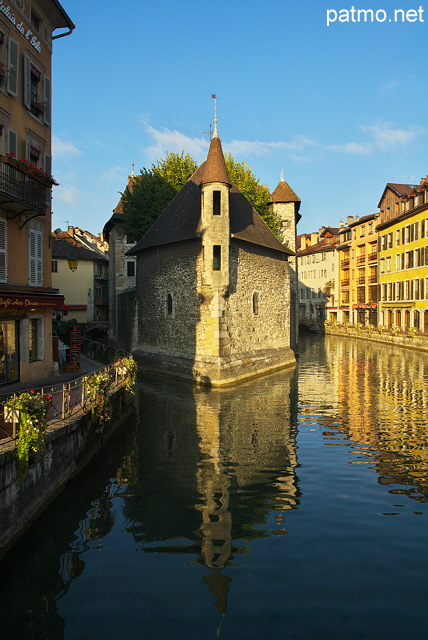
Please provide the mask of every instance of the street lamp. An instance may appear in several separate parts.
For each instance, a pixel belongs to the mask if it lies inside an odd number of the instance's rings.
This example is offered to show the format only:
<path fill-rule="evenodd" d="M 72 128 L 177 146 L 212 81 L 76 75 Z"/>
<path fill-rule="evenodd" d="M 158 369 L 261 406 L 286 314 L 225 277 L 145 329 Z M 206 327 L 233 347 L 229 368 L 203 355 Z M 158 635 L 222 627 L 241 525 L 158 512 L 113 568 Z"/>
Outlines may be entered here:
<path fill-rule="evenodd" d="M 68 229 L 72 228 L 73 232 L 73 235 L 70 234 L 67 229 L 66 235 L 75 243 L 71 247 L 71 252 L 69 257 L 67 260 L 69 268 L 73 273 L 77 269 L 78 265 L 78 260 L 76 254 L 76 247 L 79 245 L 75 237 L 74 227 L 68 227 Z M 53 231 L 56 236 L 60 240 L 60 235 L 63 231 L 59 228 Z"/>

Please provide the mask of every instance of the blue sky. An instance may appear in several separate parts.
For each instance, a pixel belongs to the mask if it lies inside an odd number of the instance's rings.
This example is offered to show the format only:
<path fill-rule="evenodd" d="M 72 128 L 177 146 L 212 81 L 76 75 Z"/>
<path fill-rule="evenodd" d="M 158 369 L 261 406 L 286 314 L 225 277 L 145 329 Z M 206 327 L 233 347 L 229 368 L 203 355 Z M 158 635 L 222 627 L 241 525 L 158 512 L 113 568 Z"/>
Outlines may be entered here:
<path fill-rule="evenodd" d="M 299 233 L 314 231 L 322 225 L 336 226 L 347 216 L 374 213 L 386 182 L 417 182 L 428 173 L 427 142 L 428 84 L 426 74 L 428 11 L 416 13 L 421 4 L 404 0 L 347 4 L 330 0 L 244 0 L 189 1 L 63 0 L 62 4 L 77 27 L 71 35 L 54 41 L 53 72 L 53 172 L 60 185 L 54 189 L 53 228 L 76 225 L 95 233 L 100 232 L 115 207 L 134 163 L 136 172 L 170 152 L 186 150 L 199 162 L 206 158 L 209 138 L 205 133 L 213 122 L 213 93 L 217 94 L 218 125 L 224 151 L 230 151 L 237 160 L 247 162 L 272 192 L 281 174 L 302 200 Z M 363 22 L 363 14 L 350 13 L 352 7 L 373 11 L 373 22 Z M 401 16 L 410 10 L 408 22 L 401 23 Z M 327 27 L 327 14 L 338 19 Z M 400 22 L 393 22 L 396 10 Z"/>

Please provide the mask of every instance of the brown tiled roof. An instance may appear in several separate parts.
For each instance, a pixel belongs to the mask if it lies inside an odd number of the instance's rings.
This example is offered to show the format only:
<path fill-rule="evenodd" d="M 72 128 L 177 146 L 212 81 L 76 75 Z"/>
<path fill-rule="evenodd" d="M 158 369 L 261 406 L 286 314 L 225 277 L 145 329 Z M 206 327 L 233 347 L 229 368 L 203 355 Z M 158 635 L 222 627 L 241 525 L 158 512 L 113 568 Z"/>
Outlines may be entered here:
<path fill-rule="evenodd" d="M 108 257 L 98 250 L 83 246 L 78 240 L 79 239 L 74 240 L 69 236 L 67 232 L 61 232 L 58 238 L 53 234 L 51 234 L 52 241 L 51 245 L 52 255 L 52 259 L 64 259 L 75 258 L 79 260 L 100 260 L 107 261 Z"/>
<path fill-rule="evenodd" d="M 232 184 L 229 176 L 227 170 L 222 150 L 221 142 L 219 138 L 215 136 L 211 140 L 210 146 L 207 158 L 204 164 L 204 169 L 201 178 L 201 184 L 216 182 L 224 183 L 230 185 Z"/>
<path fill-rule="evenodd" d="M 301 202 L 300 198 L 299 198 L 285 180 L 281 180 L 273 192 L 270 197 L 270 202 L 272 203 L 276 202 L 280 203 L 289 202 Z"/>
<path fill-rule="evenodd" d="M 225 176 L 219 162 L 219 151 L 223 157 L 219 138 L 212 138 L 218 142 L 211 143 L 210 150 L 214 149 L 211 158 L 209 153 L 207 159 L 195 172 L 139 242 L 127 253 L 131 255 L 147 248 L 196 238 L 202 233 L 201 214 L 201 185 L 208 181 L 223 182 L 227 179 L 231 186 L 229 198 L 230 226 L 230 233 L 234 238 L 276 250 L 293 256 L 293 253 L 281 243 L 234 183 L 230 180 L 224 164 Z M 213 166 L 207 168 L 208 161 L 215 161 L 218 171 L 214 173 Z"/>
<path fill-rule="evenodd" d="M 388 188 L 395 192 L 397 196 L 401 197 L 405 195 L 405 196 L 409 196 L 413 194 L 415 189 L 418 185 L 407 184 L 395 183 L 387 183 L 385 187 L 379 202 L 378 207 L 380 208 L 383 199 L 386 192 Z"/>

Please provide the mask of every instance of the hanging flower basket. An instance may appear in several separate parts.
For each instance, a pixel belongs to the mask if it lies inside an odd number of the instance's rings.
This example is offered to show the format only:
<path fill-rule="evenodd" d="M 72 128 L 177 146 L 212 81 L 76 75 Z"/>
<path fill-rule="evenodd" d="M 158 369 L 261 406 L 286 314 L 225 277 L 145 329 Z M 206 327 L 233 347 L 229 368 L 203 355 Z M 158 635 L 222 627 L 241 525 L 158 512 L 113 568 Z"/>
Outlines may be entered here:
<path fill-rule="evenodd" d="M 2 156 L 2 162 L 14 168 L 40 183 L 44 187 L 49 188 L 54 185 L 58 185 L 55 179 L 40 168 L 25 159 L 17 159 L 10 153 Z"/>

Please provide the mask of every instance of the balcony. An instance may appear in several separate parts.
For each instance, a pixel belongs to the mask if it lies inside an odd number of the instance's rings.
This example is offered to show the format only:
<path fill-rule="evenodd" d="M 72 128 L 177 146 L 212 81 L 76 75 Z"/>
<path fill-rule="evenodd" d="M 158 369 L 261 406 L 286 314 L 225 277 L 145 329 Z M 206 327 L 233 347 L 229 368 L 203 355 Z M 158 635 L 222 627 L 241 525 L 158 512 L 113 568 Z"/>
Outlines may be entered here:
<path fill-rule="evenodd" d="M 373 252 L 369 254 L 368 255 L 368 262 L 372 262 L 377 261 L 377 252 Z"/>
<path fill-rule="evenodd" d="M 357 256 L 356 260 L 357 264 L 360 264 L 365 263 L 366 255 L 364 254 L 365 255 L 361 255 Z"/>
<path fill-rule="evenodd" d="M 357 284 L 361 285 L 365 284 L 365 276 L 359 276 L 357 279 Z"/>
<path fill-rule="evenodd" d="M 47 191 L 48 187 L 39 180 L 28 175 L 28 173 L 24 170 L 12 165 L 9 158 L 3 156 L 1 160 L 0 169 L 0 205 L 15 215 L 32 212 L 42 216 L 45 213 L 48 196 Z"/>
<path fill-rule="evenodd" d="M 340 265 L 342 269 L 344 268 L 348 268 L 350 263 L 350 261 L 349 259 L 345 259 L 341 261 Z"/>
<path fill-rule="evenodd" d="M 341 286 L 344 287 L 348 287 L 350 284 L 350 279 L 344 279 L 342 280 L 341 281 Z"/>

